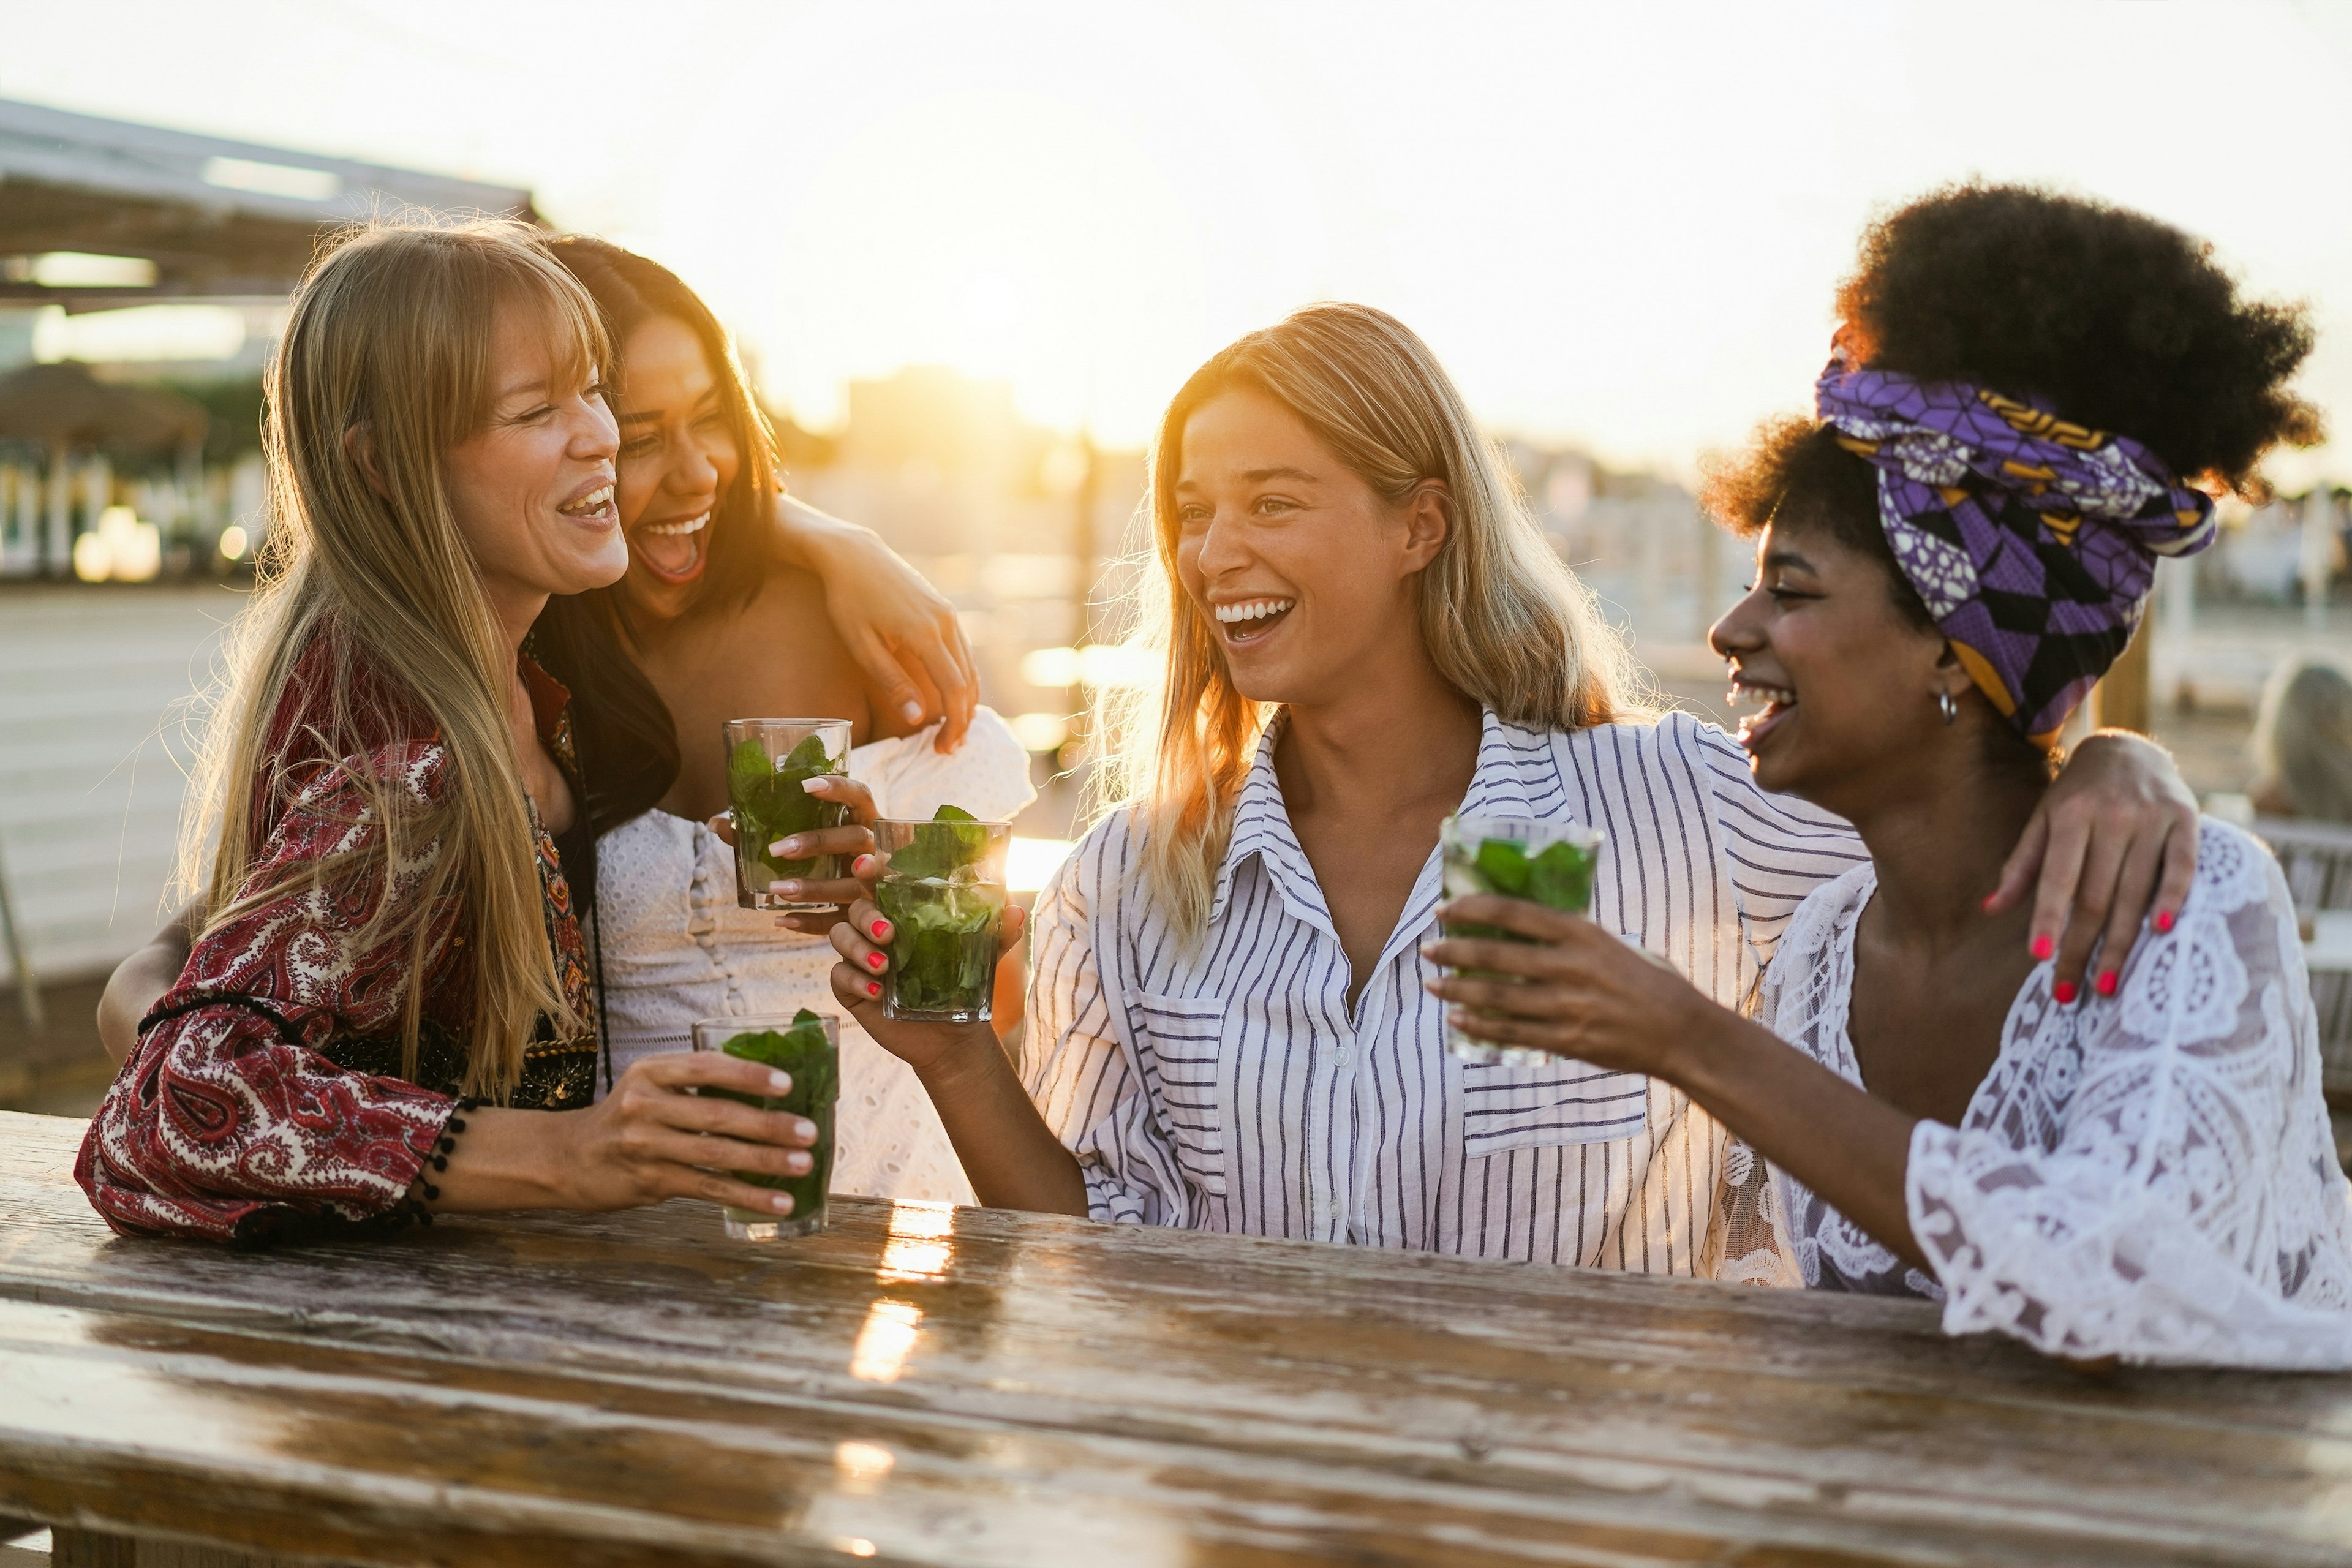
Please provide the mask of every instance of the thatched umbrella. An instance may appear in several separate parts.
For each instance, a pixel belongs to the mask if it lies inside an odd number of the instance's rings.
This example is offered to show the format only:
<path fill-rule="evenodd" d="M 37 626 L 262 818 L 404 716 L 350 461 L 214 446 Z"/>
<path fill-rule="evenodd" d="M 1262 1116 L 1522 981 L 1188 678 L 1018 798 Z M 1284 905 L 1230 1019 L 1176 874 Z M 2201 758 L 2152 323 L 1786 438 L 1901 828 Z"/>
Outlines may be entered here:
<path fill-rule="evenodd" d="M 58 451 L 98 448 L 131 457 L 177 454 L 202 444 L 211 417 L 202 404 L 163 389 L 114 384 L 99 381 L 83 363 L 68 362 L 29 365 L 0 378 L 0 437 L 40 441 Z"/>

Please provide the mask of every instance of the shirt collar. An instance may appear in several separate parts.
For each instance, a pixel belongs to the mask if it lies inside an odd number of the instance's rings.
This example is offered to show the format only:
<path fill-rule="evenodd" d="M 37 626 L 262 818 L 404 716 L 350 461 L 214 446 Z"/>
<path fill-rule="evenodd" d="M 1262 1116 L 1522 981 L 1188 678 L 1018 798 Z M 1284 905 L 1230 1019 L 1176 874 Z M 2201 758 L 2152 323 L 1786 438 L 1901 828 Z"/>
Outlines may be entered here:
<path fill-rule="evenodd" d="M 1249 772 L 1235 800 L 1233 831 L 1218 875 L 1211 918 L 1213 923 L 1223 916 L 1234 876 L 1244 860 L 1256 856 L 1286 900 L 1301 917 L 1328 925 L 1328 913 L 1293 830 L 1275 766 L 1274 752 L 1287 714 L 1278 712 L 1261 735 Z M 1548 734 L 1511 725 L 1482 707 L 1480 744 L 1473 779 L 1456 813 L 1511 816 L 1538 815 L 1534 798 L 1549 793 L 1536 769 L 1551 770 Z"/>

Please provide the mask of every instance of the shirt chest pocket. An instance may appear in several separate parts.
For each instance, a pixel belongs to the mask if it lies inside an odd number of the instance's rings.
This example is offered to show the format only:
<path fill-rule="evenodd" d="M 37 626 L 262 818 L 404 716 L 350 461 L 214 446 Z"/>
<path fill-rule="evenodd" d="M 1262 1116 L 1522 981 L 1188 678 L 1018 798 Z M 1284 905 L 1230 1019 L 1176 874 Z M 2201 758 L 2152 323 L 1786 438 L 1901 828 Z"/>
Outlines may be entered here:
<path fill-rule="evenodd" d="M 1631 1137 L 1643 1131 L 1646 1121 L 1649 1079 L 1643 1075 L 1598 1068 L 1581 1061 L 1561 1058 L 1537 1068 L 1462 1064 L 1463 1133 L 1465 1154 L 1474 1159 L 1525 1148 L 1592 1143 Z"/>
<path fill-rule="evenodd" d="M 1135 992 L 1129 994 L 1129 1016 L 1135 1027 L 1142 1074 L 1156 1118 L 1186 1179 L 1203 1192 L 1220 1197 L 1227 1192 L 1225 1131 L 1228 1124 L 1223 1043 L 1227 1002 L 1218 997 L 1178 997 Z"/>

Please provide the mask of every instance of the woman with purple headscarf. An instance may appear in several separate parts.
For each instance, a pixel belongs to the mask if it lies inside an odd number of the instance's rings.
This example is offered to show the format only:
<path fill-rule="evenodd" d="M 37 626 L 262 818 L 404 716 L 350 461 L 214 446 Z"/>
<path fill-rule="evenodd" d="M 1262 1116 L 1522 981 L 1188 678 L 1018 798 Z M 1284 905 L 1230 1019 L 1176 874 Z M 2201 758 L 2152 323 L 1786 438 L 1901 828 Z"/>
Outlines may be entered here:
<path fill-rule="evenodd" d="M 2100 952 L 2083 995 L 2012 913 L 1986 918 L 1979 901 L 2049 783 L 2059 729 L 2131 638 L 2160 559 L 2210 542 L 2214 493 L 2257 491 L 2256 463 L 2272 444 L 2315 437 L 2316 416 L 2284 386 L 2312 346 L 2298 310 L 2242 299 L 2202 244 L 2147 216 L 2026 188 L 1972 185 L 1938 192 L 1874 225 L 1840 302 L 1846 324 L 1816 389 L 1818 418 L 1775 424 L 1711 485 L 1712 509 L 1759 547 L 1756 585 L 1712 633 L 1739 693 L 1764 704 L 1742 731 L 1755 780 L 1852 820 L 1871 860 L 1810 894 L 1783 935 L 1752 1021 L 1714 1005 L 1664 965 L 1591 925 L 1511 900 L 1459 900 L 1443 918 L 1518 931 L 1536 945 L 1448 938 L 1431 950 L 1441 963 L 1511 977 L 1434 982 L 1471 1035 L 1666 1078 L 1759 1152 L 1709 1246 L 1719 1276 L 1940 1300 L 1948 1332 L 2001 1331 L 2067 1358 L 2289 1367 L 2352 1366 L 2352 1207 L 2321 1094 L 2315 1026 L 2291 900 L 2273 860 L 2237 828 L 2203 821 L 2190 891 L 2129 952 Z"/>

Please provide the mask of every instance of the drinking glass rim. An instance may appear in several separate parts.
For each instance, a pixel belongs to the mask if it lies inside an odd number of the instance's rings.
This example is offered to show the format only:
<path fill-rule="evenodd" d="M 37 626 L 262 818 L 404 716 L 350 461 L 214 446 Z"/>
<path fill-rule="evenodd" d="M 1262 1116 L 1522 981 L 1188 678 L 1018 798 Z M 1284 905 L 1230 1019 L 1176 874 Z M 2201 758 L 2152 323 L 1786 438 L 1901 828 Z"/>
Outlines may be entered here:
<path fill-rule="evenodd" d="M 698 1048 L 704 1027 L 728 1026 L 737 1034 L 766 1032 L 787 1033 L 800 1024 L 795 1015 L 755 1014 L 743 1016 L 721 1016 L 693 1020 L 689 1026 L 689 1040 Z M 837 1044 L 839 1015 L 819 1012 L 811 1009 L 816 1021 L 824 1026 L 829 1041 Z"/>
<path fill-rule="evenodd" d="M 1523 815 L 1496 813 L 1449 815 L 1441 825 L 1441 844 L 1457 842 L 1468 832 L 1482 832 L 1480 825 L 1490 824 L 1521 826 L 1537 830 L 1546 844 L 1564 842 L 1592 850 L 1605 846 L 1609 837 L 1605 831 L 1575 820 L 1554 820 Z"/>
<path fill-rule="evenodd" d="M 886 825 L 900 826 L 931 826 L 1002 828 L 1009 830 L 1013 825 L 1009 819 L 904 818 L 888 816 L 877 816 L 872 825 L 877 827 Z"/>
<path fill-rule="evenodd" d="M 835 725 L 854 730 L 854 722 L 848 719 L 831 718 L 783 717 L 780 718 L 743 718 L 730 719 L 721 721 L 725 727 L 795 727 L 813 728 Z"/>

